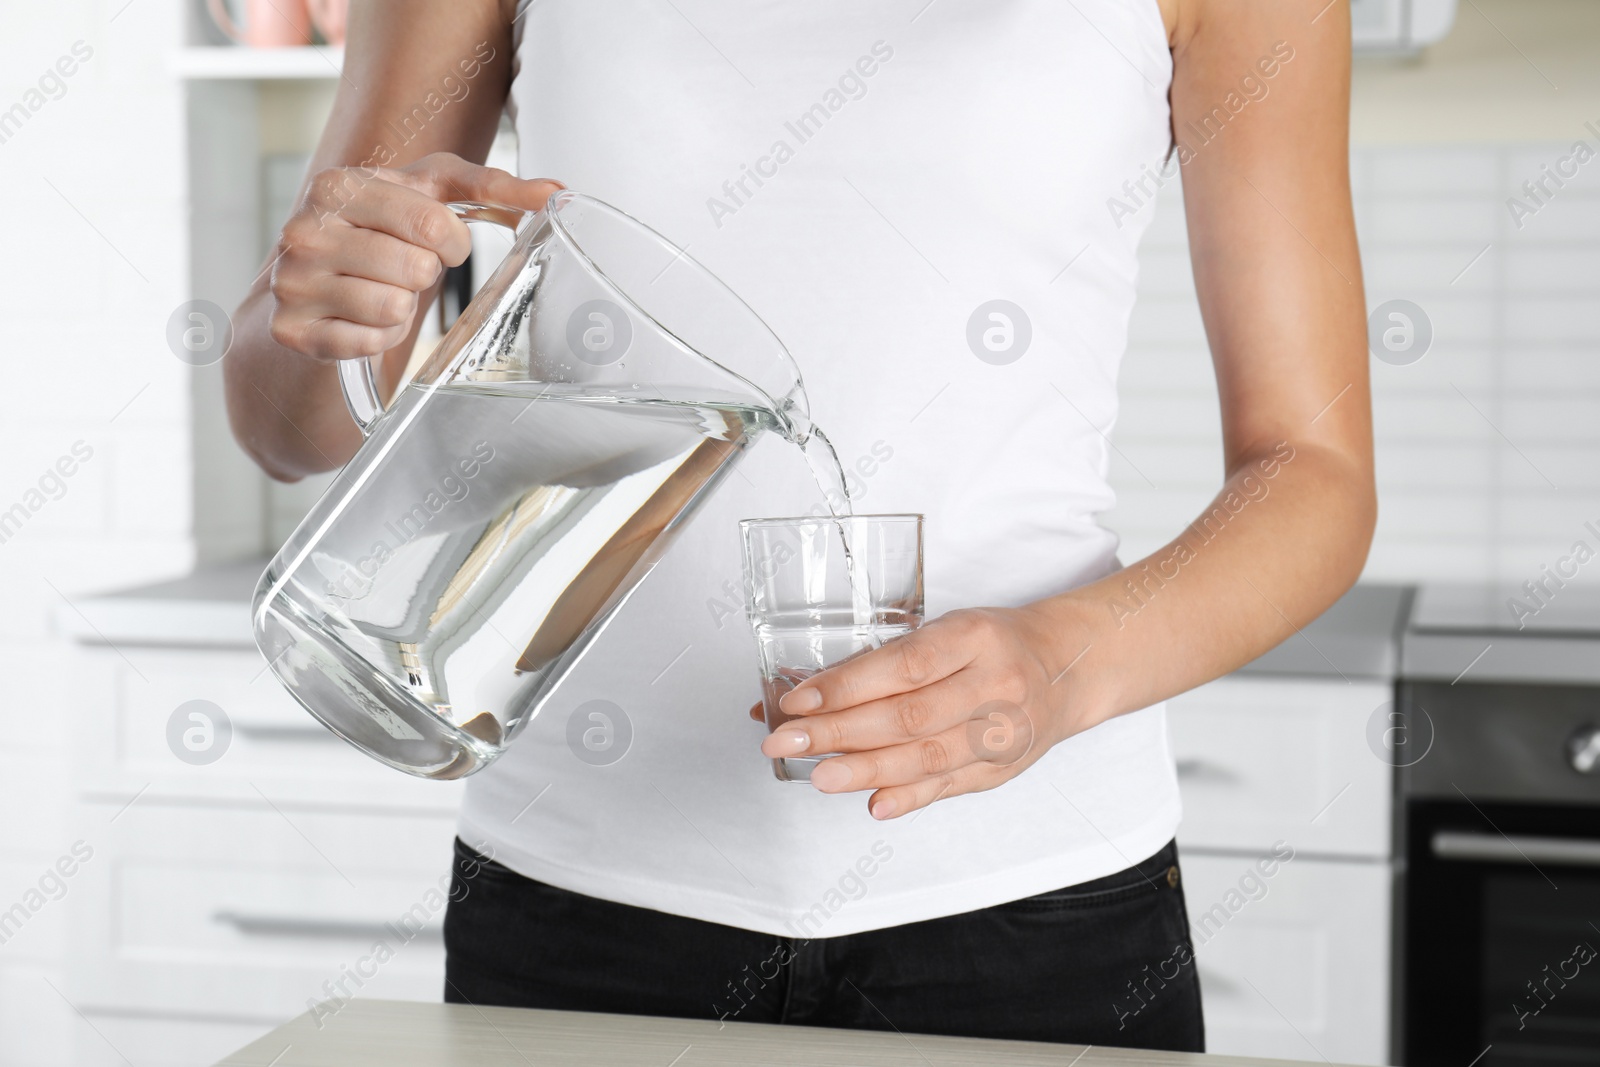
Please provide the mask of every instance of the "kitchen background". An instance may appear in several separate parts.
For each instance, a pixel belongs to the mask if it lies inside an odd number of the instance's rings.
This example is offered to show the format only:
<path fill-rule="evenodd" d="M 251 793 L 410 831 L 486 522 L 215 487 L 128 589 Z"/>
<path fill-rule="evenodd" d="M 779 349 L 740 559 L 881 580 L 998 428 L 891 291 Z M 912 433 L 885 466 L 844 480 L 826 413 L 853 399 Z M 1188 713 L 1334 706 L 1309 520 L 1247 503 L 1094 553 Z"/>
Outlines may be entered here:
<path fill-rule="evenodd" d="M 75 4 L 7 5 L 0 42 L 0 170 L 8 254 L 1 270 L 9 386 L 1 391 L 0 664 L 8 692 L 0 717 L 0 1064 L 206 1064 L 316 1000 L 360 994 L 433 998 L 440 984 L 437 916 L 424 903 L 446 861 L 455 788 L 403 779 L 327 740 L 260 669 L 241 605 L 261 558 L 288 532 L 323 483 L 286 487 L 265 481 L 231 443 L 221 410 L 220 366 L 188 366 L 168 346 L 169 317 L 196 297 L 232 307 L 257 270 L 340 78 L 338 50 L 230 48 L 190 0 L 85 0 Z M 1494 607 L 1584 543 L 1600 547 L 1600 158 L 1529 195 L 1578 141 L 1600 153 L 1600 5 L 1586 0 L 1466 0 L 1445 37 L 1416 55 L 1364 54 L 1355 71 L 1352 170 L 1370 308 L 1406 300 L 1414 342 L 1373 361 L 1381 514 L 1366 584 L 1507 584 Z M 1394 697 L 1391 659 L 1351 666 L 1313 634 L 1315 656 L 1220 682 L 1174 704 L 1173 727 L 1191 816 L 1183 834 L 1191 909 L 1225 909 L 1197 938 L 1213 1049 L 1347 1062 L 1395 1063 L 1396 841 L 1393 762 L 1367 739 L 1371 718 Z M 1216 397 L 1187 261 L 1179 182 L 1170 181 L 1155 205 L 1112 446 L 1117 505 L 1106 521 L 1124 534 L 1129 559 L 1163 543 L 1211 497 L 1220 469 Z M 226 752 L 211 766 L 176 759 L 165 732 L 176 709 L 198 699 L 225 710 Z M 1428 4 L 1356 2 L 1357 21 L 1383 40 L 1385 17 L 1421 18 Z M 353 971 L 377 936 L 400 949 L 373 977 Z M 1579 605 L 1600 574 L 1592 563 L 1551 601 Z M 176 579 L 200 568 L 200 579 L 121 599 L 100 594 Z M 1250 873 L 1282 841 L 1295 853 L 1269 877 Z M 427 929 L 404 939 L 383 923 L 410 913 Z"/>

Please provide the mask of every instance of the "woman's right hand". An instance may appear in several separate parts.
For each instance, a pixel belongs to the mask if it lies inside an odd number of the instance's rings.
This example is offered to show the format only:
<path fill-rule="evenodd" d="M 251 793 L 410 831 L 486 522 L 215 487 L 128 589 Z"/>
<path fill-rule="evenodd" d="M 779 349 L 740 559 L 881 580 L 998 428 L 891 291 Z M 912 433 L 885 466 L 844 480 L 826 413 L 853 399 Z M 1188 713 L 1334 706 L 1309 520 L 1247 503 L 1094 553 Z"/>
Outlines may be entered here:
<path fill-rule="evenodd" d="M 472 249 L 468 227 L 443 205 L 450 201 L 476 201 L 537 210 L 563 185 L 550 179 L 521 180 L 501 170 L 475 165 L 451 153 L 436 153 L 399 168 L 334 167 L 313 175 L 298 209 L 283 227 L 271 272 L 269 334 L 279 345 L 319 361 L 375 356 L 402 344 L 410 334 L 422 294 L 433 286 L 446 266 L 460 265 Z"/>

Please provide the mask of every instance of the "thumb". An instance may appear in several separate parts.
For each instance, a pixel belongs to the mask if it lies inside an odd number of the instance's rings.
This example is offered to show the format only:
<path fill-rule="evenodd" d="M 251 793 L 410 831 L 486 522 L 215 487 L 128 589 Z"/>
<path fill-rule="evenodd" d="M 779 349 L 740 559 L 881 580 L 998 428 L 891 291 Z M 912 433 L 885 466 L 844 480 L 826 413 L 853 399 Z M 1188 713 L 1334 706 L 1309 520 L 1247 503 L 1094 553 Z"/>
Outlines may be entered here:
<path fill-rule="evenodd" d="M 552 179 L 521 179 L 503 170 L 476 164 L 450 153 L 433 153 L 399 169 L 409 180 L 405 182 L 441 202 L 468 201 L 504 205 L 531 211 L 542 209 L 550 196 L 566 186 Z"/>

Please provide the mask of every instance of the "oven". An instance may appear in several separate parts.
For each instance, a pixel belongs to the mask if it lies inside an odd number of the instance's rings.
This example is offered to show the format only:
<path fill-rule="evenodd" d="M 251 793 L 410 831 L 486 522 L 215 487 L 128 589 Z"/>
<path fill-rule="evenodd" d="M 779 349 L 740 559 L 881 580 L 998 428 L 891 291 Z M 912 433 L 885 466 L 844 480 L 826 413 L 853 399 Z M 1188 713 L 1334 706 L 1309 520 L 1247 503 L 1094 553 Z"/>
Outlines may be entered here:
<path fill-rule="evenodd" d="M 1397 1035 L 1399 1063 L 1412 1067 L 1543 1067 L 1600 1063 L 1600 685 L 1462 682 L 1401 682 L 1394 728 L 1404 733 L 1398 779 L 1397 842 L 1402 858 L 1398 894 Z"/>

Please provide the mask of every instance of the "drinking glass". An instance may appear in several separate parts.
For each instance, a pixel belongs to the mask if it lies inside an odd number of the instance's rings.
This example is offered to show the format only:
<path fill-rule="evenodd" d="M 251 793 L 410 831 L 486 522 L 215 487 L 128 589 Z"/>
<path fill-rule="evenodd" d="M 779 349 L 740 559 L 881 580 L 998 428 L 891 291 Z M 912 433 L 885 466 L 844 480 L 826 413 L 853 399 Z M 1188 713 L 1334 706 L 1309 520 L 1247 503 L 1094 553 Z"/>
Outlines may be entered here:
<path fill-rule="evenodd" d="M 758 645 L 765 721 L 770 733 L 794 718 L 779 710 L 779 699 L 806 678 L 917 628 L 923 621 L 922 516 L 915 514 L 750 519 L 741 522 L 748 617 Z M 773 759 L 774 773 L 781 782 L 809 782 L 812 769 L 828 755 Z"/>

